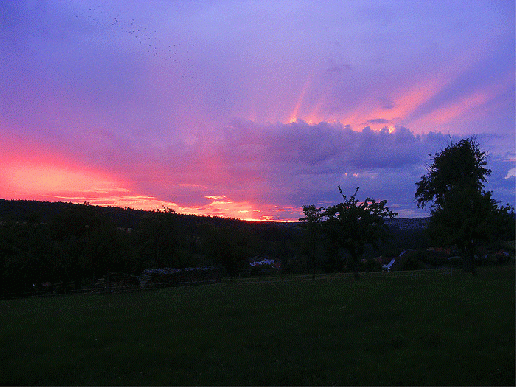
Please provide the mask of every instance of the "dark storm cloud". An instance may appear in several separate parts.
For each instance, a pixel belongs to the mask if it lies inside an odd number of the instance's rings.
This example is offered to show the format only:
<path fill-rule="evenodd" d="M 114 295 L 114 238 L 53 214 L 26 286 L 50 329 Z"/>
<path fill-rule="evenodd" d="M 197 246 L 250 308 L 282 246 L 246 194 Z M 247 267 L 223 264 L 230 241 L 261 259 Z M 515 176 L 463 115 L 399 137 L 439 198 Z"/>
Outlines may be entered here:
<path fill-rule="evenodd" d="M 421 162 L 421 158 L 429 141 L 442 143 L 446 138 L 441 135 L 416 135 L 405 127 L 399 127 L 392 133 L 386 128 L 380 131 L 373 131 L 367 127 L 359 132 L 341 124 L 320 123 L 311 125 L 302 121 L 288 124 L 260 125 L 251 122 L 239 121 L 224 129 L 225 139 L 223 151 L 238 159 L 240 156 L 244 159 L 263 155 L 270 163 L 293 163 L 304 169 L 317 168 L 323 165 L 330 164 L 335 165 L 333 172 L 337 172 L 339 168 L 345 167 L 360 168 L 378 168 L 401 167 Z"/>
<path fill-rule="evenodd" d="M 224 128 L 223 139 L 217 147 L 218 159 L 224 167 L 229 180 L 226 190 L 231 190 L 231 184 L 239 186 L 245 183 L 250 191 L 261 192 L 266 196 L 280 202 L 294 201 L 296 205 L 301 205 L 304 201 L 317 198 L 321 201 L 331 200 L 338 184 L 364 185 L 372 192 L 364 194 L 386 195 L 388 191 L 398 198 L 404 198 L 404 202 L 412 200 L 415 180 L 422 172 L 422 167 L 429 155 L 446 145 L 450 137 L 439 133 L 430 133 L 426 135 L 416 135 L 408 129 L 399 126 L 392 134 L 386 129 L 377 132 L 367 128 L 360 132 L 354 131 L 349 127 L 338 124 L 323 123 L 311 125 L 301 121 L 291 124 L 259 125 L 252 122 L 238 121 Z"/>

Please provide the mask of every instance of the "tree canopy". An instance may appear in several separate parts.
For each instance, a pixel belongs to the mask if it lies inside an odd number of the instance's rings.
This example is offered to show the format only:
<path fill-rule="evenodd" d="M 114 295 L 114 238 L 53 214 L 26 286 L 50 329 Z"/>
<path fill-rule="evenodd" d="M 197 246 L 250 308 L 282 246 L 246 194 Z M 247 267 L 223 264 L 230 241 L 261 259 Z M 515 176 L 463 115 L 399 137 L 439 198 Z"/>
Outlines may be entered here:
<path fill-rule="evenodd" d="M 422 207 L 431 202 L 431 219 L 429 230 L 434 240 L 441 245 L 451 246 L 455 245 L 463 254 L 465 269 L 475 274 L 474 255 L 479 243 L 492 240 L 504 234 L 503 230 L 514 226 L 513 210 L 510 205 L 500 206 L 492 197 L 492 192 L 484 190 L 487 179 L 491 172 L 487 167 L 487 153 L 481 150 L 475 138 L 461 139 L 458 143 L 452 143 L 440 152 L 436 153 L 426 175 L 422 176 L 420 181 L 416 183 L 417 188 L 415 195 L 418 207 Z"/>
<path fill-rule="evenodd" d="M 378 201 L 368 198 L 361 202 L 357 199 L 358 187 L 353 195 L 346 197 L 339 185 L 338 189 L 344 201 L 326 208 L 317 208 L 313 205 L 302 207 L 306 217 L 299 219 L 307 223 L 310 235 L 314 226 L 322 222 L 322 231 L 327 235 L 334 250 L 340 248 L 345 249 L 349 255 L 348 265 L 355 273 L 358 277 L 358 263 L 367 244 L 376 244 L 380 241 L 386 239 L 388 232 L 384 219 L 393 217 L 397 215 L 388 209 L 386 200 Z"/>
<path fill-rule="evenodd" d="M 422 208 L 429 202 L 433 202 L 433 207 L 443 207 L 447 198 L 447 194 L 452 191 L 465 189 L 481 191 L 491 172 L 492 171 L 484 167 L 487 165 L 487 156 L 486 152 L 480 150 L 479 145 L 474 138 L 461 139 L 458 143 L 449 145 L 442 151 L 435 154 L 432 165 L 428 169 L 428 173 L 421 177 L 420 181 L 416 183 L 417 188 L 416 195 L 418 206 Z"/>

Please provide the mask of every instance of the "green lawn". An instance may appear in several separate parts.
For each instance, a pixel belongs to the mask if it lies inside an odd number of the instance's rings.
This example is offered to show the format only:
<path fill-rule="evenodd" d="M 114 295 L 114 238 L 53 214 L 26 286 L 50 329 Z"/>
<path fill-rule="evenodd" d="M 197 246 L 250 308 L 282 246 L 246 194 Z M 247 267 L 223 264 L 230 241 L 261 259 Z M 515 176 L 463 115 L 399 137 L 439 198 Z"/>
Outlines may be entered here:
<path fill-rule="evenodd" d="M 448 274 L 437 271 L 406 273 L 370 274 L 355 282 L 348 276 L 330 276 L 311 281 L 299 277 L 270 282 L 236 282 L 113 295 L 80 295 L 50 298 L 35 298 L 0 301 L 0 384 L 9 385 L 328 385 L 515 385 L 515 284 L 514 267 L 480 268 L 477 278 L 458 271 Z"/>

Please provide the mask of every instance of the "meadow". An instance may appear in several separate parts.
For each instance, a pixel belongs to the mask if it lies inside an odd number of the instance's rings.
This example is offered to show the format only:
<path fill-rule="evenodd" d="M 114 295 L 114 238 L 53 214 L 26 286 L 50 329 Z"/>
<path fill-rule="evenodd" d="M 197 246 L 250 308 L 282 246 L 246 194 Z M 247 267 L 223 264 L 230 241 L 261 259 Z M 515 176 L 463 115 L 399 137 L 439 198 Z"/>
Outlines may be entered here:
<path fill-rule="evenodd" d="M 211 285 L 171 288 L 122 294 L 86 295 L 0 300 L 0 384 L 9 385 L 515 385 L 515 274 L 513 265 L 481 268 L 476 277 L 457 271 L 432 270 L 428 271 L 366 274 L 357 282 L 349 275 L 326 275 L 311 281 L 308 277 L 293 277 L 230 281 Z"/>

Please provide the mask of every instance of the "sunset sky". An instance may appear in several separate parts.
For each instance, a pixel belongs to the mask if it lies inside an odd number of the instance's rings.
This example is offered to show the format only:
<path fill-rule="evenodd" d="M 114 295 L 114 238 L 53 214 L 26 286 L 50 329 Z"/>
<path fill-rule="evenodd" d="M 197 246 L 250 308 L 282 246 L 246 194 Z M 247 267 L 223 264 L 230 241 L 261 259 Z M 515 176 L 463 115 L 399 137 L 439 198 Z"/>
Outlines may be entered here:
<path fill-rule="evenodd" d="M 74 202 L 148 209 L 168 207 L 180 212 L 261 220 L 298 220 L 303 204 L 330 205 L 339 202 L 338 184 L 349 195 L 360 186 L 358 198 L 387 199 L 389 207 L 403 217 L 427 216 L 428 210 L 418 210 L 414 199 L 415 185 L 431 162 L 430 156 L 458 139 L 474 135 L 489 155 L 488 166 L 492 171 L 487 187 L 501 203 L 515 204 L 516 155 L 515 146 L 515 2 L 506 0 L 450 0 L 446 1 L 382 0 L 340 1 L 117 0 L 1 0 L 0 9 L 0 198 Z"/>

